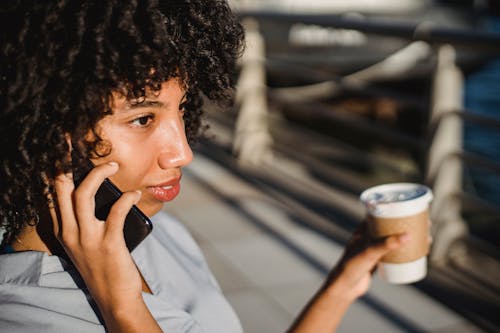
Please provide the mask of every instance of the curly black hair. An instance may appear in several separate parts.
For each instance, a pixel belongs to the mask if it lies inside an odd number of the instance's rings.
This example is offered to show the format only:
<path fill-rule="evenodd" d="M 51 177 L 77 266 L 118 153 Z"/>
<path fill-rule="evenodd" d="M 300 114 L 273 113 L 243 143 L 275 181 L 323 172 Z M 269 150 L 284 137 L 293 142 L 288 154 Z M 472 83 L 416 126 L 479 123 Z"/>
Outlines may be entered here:
<path fill-rule="evenodd" d="M 59 173 L 69 171 L 72 167 L 68 157 L 68 133 L 73 142 L 84 142 L 81 153 L 83 157 L 96 153 L 100 140 L 84 141 L 89 131 L 93 131 L 97 122 L 111 111 L 110 104 L 112 93 L 118 92 L 130 99 L 141 99 L 147 91 L 159 91 L 162 82 L 175 77 L 179 78 L 186 89 L 185 120 L 188 139 L 194 138 L 200 131 L 203 95 L 214 101 L 228 101 L 234 84 L 234 67 L 243 45 L 243 30 L 225 1 L 219 0 L 22 0 L 8 0 L 0 4 L 0 44 L 1 50 L 0 73 L 0 146 L 2 150 L 0 170 L 0 222 L 4 230 L 3 244 L 9 244 L 26 223 L 35 220 L 38 205 L 54 188 L 45 179 L 53 179 Z"/>

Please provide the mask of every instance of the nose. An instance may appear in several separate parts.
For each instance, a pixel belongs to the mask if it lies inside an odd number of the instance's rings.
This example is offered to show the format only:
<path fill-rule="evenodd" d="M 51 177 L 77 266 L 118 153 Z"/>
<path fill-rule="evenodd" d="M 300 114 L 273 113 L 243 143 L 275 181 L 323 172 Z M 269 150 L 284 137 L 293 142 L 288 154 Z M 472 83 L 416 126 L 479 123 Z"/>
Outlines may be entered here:
<path fill-rule="evenodd" d="M 184 123 L 176 121 L 169 130 L 162 131 L 166 134 L 161 139 L 163 143 L 161 150 L 158 156 L 158 163 L 161 169 L 178 168 L 183 167 L 189 164 L 193 158 L 193 154 L 187 140 L 184 128 Z"/>

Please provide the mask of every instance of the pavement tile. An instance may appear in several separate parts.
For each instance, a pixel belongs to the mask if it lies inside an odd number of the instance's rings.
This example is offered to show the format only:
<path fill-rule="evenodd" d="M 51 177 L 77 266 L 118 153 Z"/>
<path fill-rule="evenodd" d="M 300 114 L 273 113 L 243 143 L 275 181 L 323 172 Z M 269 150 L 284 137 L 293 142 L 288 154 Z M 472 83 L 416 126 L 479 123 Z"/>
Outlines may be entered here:
<path fill-rule="evenodd" d="M 214 163 L 209 159 L 200 154 L 197 154 L 191 165 L 186 168 L 186 173 L 191 173 L 193 177 L 202 182 L 204 186 L 208 186 L 218 192 L 223 196 L 230 198 L 238 196 L 251 196 L 260 194 L 254 188 L 236 176 L 230 173 L 222 167 Z"/>
<path fill-rule="evenodd" d="M 343 252 L 344 245 L 335 242 L 311 229 L 305 227 L 295 222 L 294 216 L 290 215 L 286 208 L 279 204 L 264 198 L 249 198 L 241 201 L 240 205 L 245 210 L 264 226 L 264 230 L 268 230 L 280 236 L 283 241 L 293 245 L 297 249 L 301 250 L 328 271 L 337 261 Z"/>
<path fill-rule="evenodd" d="M 452 327 L 463 321 L 461 317 L 445 306 L 410 285 L 404 285 L 390 284 L 375 277 L 372 282 L 372 285 L 368 295 L 401 317 L 414 322 L 426 332 L 434 332 L 447 327 Z"/>
<path fill-rule="evenodd" d="M 240 207 L 253 216 L 259 221 L 265 222 L 266 225 L 276 231 L 286 235 L 291 228 L 296 227 L 296 223 L 291 220 L 289 213 L 285 207 L 267 198 L 263 195 L 257 197 L 241 198 L 238 200 Z"/>
<path fill-rule="evenodd" d="M 177 198 L 173 202 L 165 204 L 164 208 L 171 211 L 175 211 L 189 210 L 193 209 L 197 204 L 202 203 L 209 203 L 218 202 L 221 198 L 213 193 L 209 187 L 204 187 L 200 180 L 197 179 L 185 172 L 182 178 L 181 183 L 181 190 Z"/>
<path fill-rule="evenodd" d="M 188 229 L 190 230 L 197 240 L 204 242 L 218 242 L 224 240 L 235 240 L 244 237 L 256 234 L 261 233 L 261 230 L 255 227 L 248 221 L 246 217 L 232 207 L 220 201 L 219 202 L 199 203 L 193 205 L 193 208 L 180 211 L 175 211 L 171 213 L 185 224 Z"/>
<path fill-rule="evenodd" d="M 292 318 L 296 318 L 305 306 L 323 283 L 323 277 L 318 277 L 307 281 L 303 281 L 291 284 L 283 284 L 269 288 L 265 288 L 264 291 L 285 309 Z"/>
<path fill-rule="evenodd" d="M 255 287 L 253 283 L 229 261 L 210 244 L 204 244 L 201 248 L 210 267 L 221 288 L 225 294 L 238 291 L 247 290 Z"/>
<path fill-rule="evenodd" d="M 484 333 L 484 331 L 473 325 L 469 322 L 464 321 L 460 321 L 453 325 L 434 330 L 432 330 L 432 333 Z"/>
<path fill-rule="evenodd" d="M 337 333 L 353 333 L 360 332 L 383 333 L 397 333 L 420 332 L 415 330 L 415 327 L 405 326 L 407 327 L 400 327 L 393 321 L 388 318 L 381 316 L 379 312 L 374 311 L 370 305 L 360 301 L 358 301 L 352 304 L 343 318 L 337 330 Z"/>
<path fill-rule="evenodd" d="M 299 260 L 282 244 L 277 242 L 270 236 L 262 234 L 231 241 L 218 242 L 213 244 L 217 250 L 225 255 L 227 259 L 259 287 L 267 287 L 309 280 L 322 275 L 310 268 L 308 264 L 303 261 Z"/>
<path fill-rule="evenodd" d="M 374 296 L 374 293 L 379 293 L 380 291 L 378 287 L 385 282 L 381 281 L 378 285 L 376 281 L 366 296 L 356 301 L 349 309 L 342 321 L 337 333 L 347 333 L 369 331 L 375 333 L 423 332 L 432 333 L 476 333 L 483 332 L 470 323 L 465 321 L 459 316 L 450 312 L 437 303 L 430 300 L 426 300 L 421 293 L 416 292 L 412 296 L 411 287 L 407 286 L 400 286 L 397 291 L 393 290 L 382 299 Z"/>
<path fill-rule="evenodd" d="M 314 261 L 317 265 L 317 269 L 321 269 L 324 274 L 330 271 L 336 264 L 342 255 L 344 250 L 344 246 L 318 234 L 311 230 L 303 228 L 291 228 L 286 238 L 289 243 L 294 244 L 295 248 L 301 249 L 303 253 L 307 254 L 307 258 Z"/>
<path fill-rule="evenodd" d="M 278 333 L 285 332 L 292 323 L 292 318 L 278 305 L 269 300 L 267 296 L 257 292 L 254 290 L 249 290 L 247 291 L 233 292 L 226 295 L 229 301 L 233 306 L 240 319 L 245 333 Z"/>

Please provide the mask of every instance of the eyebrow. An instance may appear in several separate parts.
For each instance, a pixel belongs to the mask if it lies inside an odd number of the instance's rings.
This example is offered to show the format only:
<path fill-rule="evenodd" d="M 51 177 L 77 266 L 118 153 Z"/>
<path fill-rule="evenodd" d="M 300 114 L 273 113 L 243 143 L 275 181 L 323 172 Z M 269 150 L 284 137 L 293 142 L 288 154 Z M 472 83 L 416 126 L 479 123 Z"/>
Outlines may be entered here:
<path fill-rule="evenodd" d="M 128 101 L 126 105 L 126 110 L 132 110 L 140 108 L 149 108 L 147 107 L 161 108 L 165 106 L 164 102 L 159 101 L 149 100 L 145 100 L 140 102 L 136 102 Z"/>
<path fill-rule="evenodd" d="M 166 104 L 160 101 L 154 100 L 146 100 L 148 99 L 138 102 L 130 100 L 126 102 L 126 106 L 125 110 L 132 110 L 142 108 L 154 107 L 155 108 L 161 108 L 168 104 Z M 187 99 L 187 93 L 185 93 L 182 98 L 180 104 L 186 103 Z"/>

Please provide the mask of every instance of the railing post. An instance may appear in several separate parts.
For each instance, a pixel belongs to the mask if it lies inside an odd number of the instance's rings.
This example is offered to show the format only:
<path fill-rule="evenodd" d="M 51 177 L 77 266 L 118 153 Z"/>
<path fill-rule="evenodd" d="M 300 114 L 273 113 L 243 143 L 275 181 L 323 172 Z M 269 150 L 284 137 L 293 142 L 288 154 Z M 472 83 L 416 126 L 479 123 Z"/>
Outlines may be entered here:
<path fill-rule="evenodd" d="M 433 222 L 434 240 L 431 256 L 431 260 L 437 262 L 446 260 L 451 255 L 450 250 L 455 241 L 468 235 L 468 228 L 461 215 L 461 204 L 459 195 L 462 191 L 462 176 L 463 170 L 462 161 L 459 155 L 463 146 L 463 118 L 455 111 L 463 109 L 463 76 L 455 61 L 455 49 L 450 45 L 442 45 L 438 51 L 438 60 L 433 85 L 431 108 L 430 128 L 432 139 L 428 154 L 428 161 L 426 181 L 432 188 L 434 193 L 434 198 L 431 210 L 431 218 Z"/>
<path fill-rule="evenodd" d="M 240 163 L 258 164 L 273 157 L 271 152 L 272 139 L 268 127 L 268 114 L 265 60 L 265 51 L 264 40 L 259 31 L 258 23 L 255 19 L 247 18 L 242 23 L 246 32 L 246 48 L 241 60 L 242 67 L 239 79 L 237 85 L 236 103 L 240 105 L 239 112 L 235 127 L 235 137 L 233 145 L 233 151 L 238 157 Z"/>

